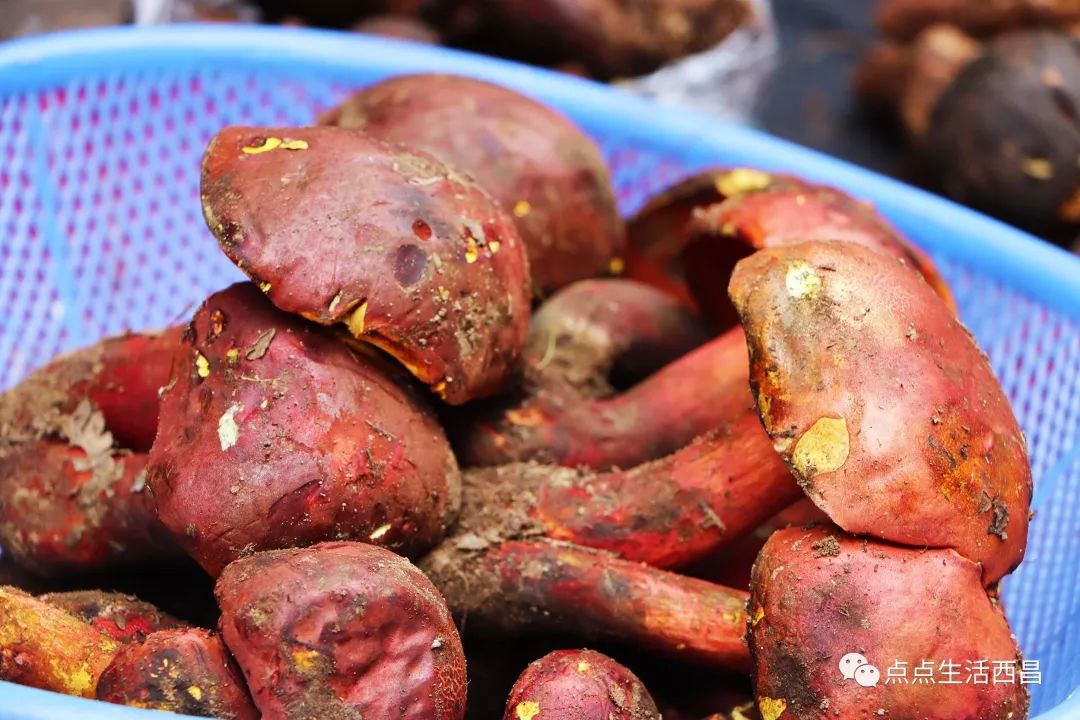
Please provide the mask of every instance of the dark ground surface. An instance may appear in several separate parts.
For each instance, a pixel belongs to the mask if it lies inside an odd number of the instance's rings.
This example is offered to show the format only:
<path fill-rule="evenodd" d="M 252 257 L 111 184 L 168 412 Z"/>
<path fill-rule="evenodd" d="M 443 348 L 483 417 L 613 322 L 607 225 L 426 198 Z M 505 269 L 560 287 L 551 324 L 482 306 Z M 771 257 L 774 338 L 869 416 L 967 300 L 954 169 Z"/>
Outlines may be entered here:
<path fill-rule="evenodd" d="M 871 18 L 874 3 L 869 0 L 772 0 L 781 35 L 782 61 L 765 93 L 756 116 L 756 122 L 769 132 L 887 174 L 903 177 L 905 173 L 901 140 L 892 130 L 888 119 L 869 115 L 855 104 L 851 90 L 851 76 L 857 60 L 874 42 L 876 34 Z"/>

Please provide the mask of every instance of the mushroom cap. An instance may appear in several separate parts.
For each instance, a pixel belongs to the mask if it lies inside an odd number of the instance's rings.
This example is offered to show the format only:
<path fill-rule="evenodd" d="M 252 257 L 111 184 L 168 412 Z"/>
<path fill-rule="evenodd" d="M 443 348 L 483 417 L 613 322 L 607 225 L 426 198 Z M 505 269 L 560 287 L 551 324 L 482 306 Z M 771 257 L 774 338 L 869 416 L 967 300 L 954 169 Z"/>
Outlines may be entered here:
<path fill-rule="evenodd" d="M 359 132 L 334 127 L 278 128 L 231 127 L 216 134 L 203 157 L 202 194 L 205 219 L 225 253 L 259 285 L 277 307 L 325 325 L 344 323 L 354 336 L 384 349 L 447 401 L 455 404 L 497 391 L 514 367 L 528 332 L 530 294 L 528 265 L 521 240 L 511 220 L 479 185 L 430 156 L 376 140 Z"/>
<path fill-rule="evenodd" d="M 750 382 L 764 426 L 810 498 L 846 531 L 919 547 L 953 548 L 966 558 L 982 563 L 985 583 L 996 581 L 1020 563 L 1025 549 L 1032 484 L 1025 439 L 984 354 L 933 289 L 902 260 L 853 243 L 810 242 L 763 250 L 738 263 L 729 290 L 745 328 L 751 361 Z"/>
<path fill-rule="evenodd" d="M 753 571 L 749 609 L 749 641 L 755 669 L 755 692 L 763 717 L 795 720 L 837 718 L 899 718 L 1004 720 L 1026 717 L 1028 700 L 1025 686 L 994 674 L 999 663 L 1015 662 L 1015 680 L 1019 678 L 1019 650 L 999 605 L 982 587 L 979 566 L 949 549 L 929 550 L 908 548 L 851 537 L 831 525 L 808 528 L 791 528 L 774 532 L 761 551 Z M 936 684 L 917 683 L 916 669 L 930 664 Z M 967 680 L 982 661 L 986 680 Z"/>
<path fill-rule="evenodd" d="M 222 610 L 220 626 L 225 641 L 247 678 L 249 688 L 264 717 L 331 718 L 396 718 L 400 720 L 461 720 L 464 716 L 467 679 L 465 660 L 459 635 L 444 600 L 428 578 L 407 560 L 387 550 L 360 542 L 328 542 L 305 548 L 257 553 L 228 565 L 214 589 Z"/>
<path fill-rule="evenodd" d="M 241 283 L 211 296 L 196 313 L 177 358 L 174 377 L 163 393 L 158 436 L 151 453 L 147 480 L 160 518 L 190 554 L 213 576 L 237 556 L 251 551 L 303 545 L 330 539 L 358 539 L 392 548 L 406 555 L 422 552 L 438 541 L 457 513 L 461 481 L 451 448 L 422 391 L 410 386 L 409 376 L 366 345 L 351 349 L 330 331 L 274 308 L 252 283 Z"/>
<path fill-rule="evenodd" d="M 632 671 L 606 655 L 590 650 L 560 650 L 548 654 L 529 665 L 514 684 L 508 699 L 503 720 L 520 720 L 533 717 L 548 720 L 660 720 L 660 715 L 653 699 L 641 681 Z"/>

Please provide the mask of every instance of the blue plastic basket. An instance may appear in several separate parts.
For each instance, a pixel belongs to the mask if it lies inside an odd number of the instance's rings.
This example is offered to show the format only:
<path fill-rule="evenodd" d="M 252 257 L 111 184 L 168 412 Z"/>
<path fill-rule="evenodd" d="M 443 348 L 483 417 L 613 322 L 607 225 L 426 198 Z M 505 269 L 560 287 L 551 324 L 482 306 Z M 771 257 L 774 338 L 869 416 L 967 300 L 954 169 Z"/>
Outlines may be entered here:
<path fill-rule="evenodd" d="M 319 31 L 198 26 L 148 30 L 110 30 L 58 35 L 0 45 L 0 303 L 0 387 L 8 386 L 58 352 L 122 330 L 161 326 L 185 316 L 204 296 L 240 277 L 203 226 L 198 197 L 199 157 L 214 131 L 227 124 L 305 124 L 356 86 L 401 72 L 440 71 L 479 76 L 517 88 L 566 111 L 600 142 L 611 166 L 622 208 L 632 212 L 647 196 L 687 173 L 712 164 L 740 164 L 790 171 L 839 186 L 872 201 L 907 234 L 935 256 L 956 294 L 962 316 L 989 355 L 1029 439 L 1036 484 L 1035 518 L 1025 564 L 1004 583 L 1006 609 L 1027 657 L 1041 661 L 1042 685 L 1032 686 L 1032 715 L 1044 720 L 1080 717 L 1080 468 L 1080 260 L 999 223 L 893 181 L 750 130 L 656 106 L 599 85 L 509 63 L 439 49 Z M 0 683 L 0 717 L 7 719 L 169 717 Z"/>

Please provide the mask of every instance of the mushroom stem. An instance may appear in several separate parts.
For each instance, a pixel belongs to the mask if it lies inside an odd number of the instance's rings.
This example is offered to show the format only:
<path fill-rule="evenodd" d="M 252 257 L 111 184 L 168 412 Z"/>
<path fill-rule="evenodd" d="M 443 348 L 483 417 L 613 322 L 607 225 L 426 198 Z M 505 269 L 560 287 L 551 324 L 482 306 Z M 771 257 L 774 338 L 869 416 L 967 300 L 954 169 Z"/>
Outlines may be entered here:
<path fill-rule="evenodd" d="M 614 640 L 690 662 L 742 671 L 748 670 L 749 657 L 744 638 L 747 593 L 612 557 L 606 553 L 545 539 L 517 540 L 490 543 L 471 536 L 459 536 L 448 539 L 419 564 L 446 598 L 451 610 L 469 627 L 511 634 L 529 630 L 566 630 L 590 640 Z"/>

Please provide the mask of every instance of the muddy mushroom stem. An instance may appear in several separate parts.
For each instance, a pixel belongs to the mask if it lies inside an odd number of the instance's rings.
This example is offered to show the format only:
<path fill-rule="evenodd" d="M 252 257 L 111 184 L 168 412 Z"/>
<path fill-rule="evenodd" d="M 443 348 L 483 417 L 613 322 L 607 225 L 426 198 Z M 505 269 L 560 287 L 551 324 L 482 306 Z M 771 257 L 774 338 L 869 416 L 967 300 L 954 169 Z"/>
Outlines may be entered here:
<path fill-rule="evenodd" d="M 99 678 L 122 645 L 76 616 L 13 587 L 0 587 L 0 679 L 29 686 L 77 696 L 93 698 Z"/>
<path fill-rule="evenodd" d="M 513 636 L 524 632 L 565 631 L 587 640 L 612 640 L 697 664 L 746 672 L 750 663 L 744 636 L 748 593 L 616 558 L 608 553 L 541 538 L 489 540 L 474 534 L 454 535 L 420 561 L 420 567 L 442 593 L 453 613 L 471 628 Z"/>
<path fill-rule="evenodd" d="M 612 552 L 625 559 L 667 569 L 683 568 L 712 554 L 801 496 L 801 491 L 762 429 L 751 399 L 747 397 L 741 415 L 666 457 L 630 468 L 598 472 L 532 463 L 518 463 L 467 470 L 464 475 L 462 526 L 486 536 L 514 533 L 514 523 L 526 520 L 531 531 L 555 539 Z"/>
<path fill-rule="evenodd" d="M 287 128 L 232 127 L 218 132 L 205 152 L 202 171 L 202 197 L 205 219 L 226 255 L 251 277 L 277 307 L 324 325 L 344 325 L 353 336 L 385 350 L 442 398 L 455 405 L 497 391 L 514 369 L 528 329 L 530 295 L 528 261 L 514 225 L 500 207 L 475 181 L 430 156 L 339 127 Z"/>
<path fill-rule="evenodd" d="M 86 572 L 177 559 L 183 555 L 156 518 L 145 485 L 147 455 L 158 425 L 159 388 L 167 383 L 181 329 L 171 328 L 165 331 L 113 337 L 55 359 L 0 396 L 0 543 L 16 562 L 42 576 Z"/>

